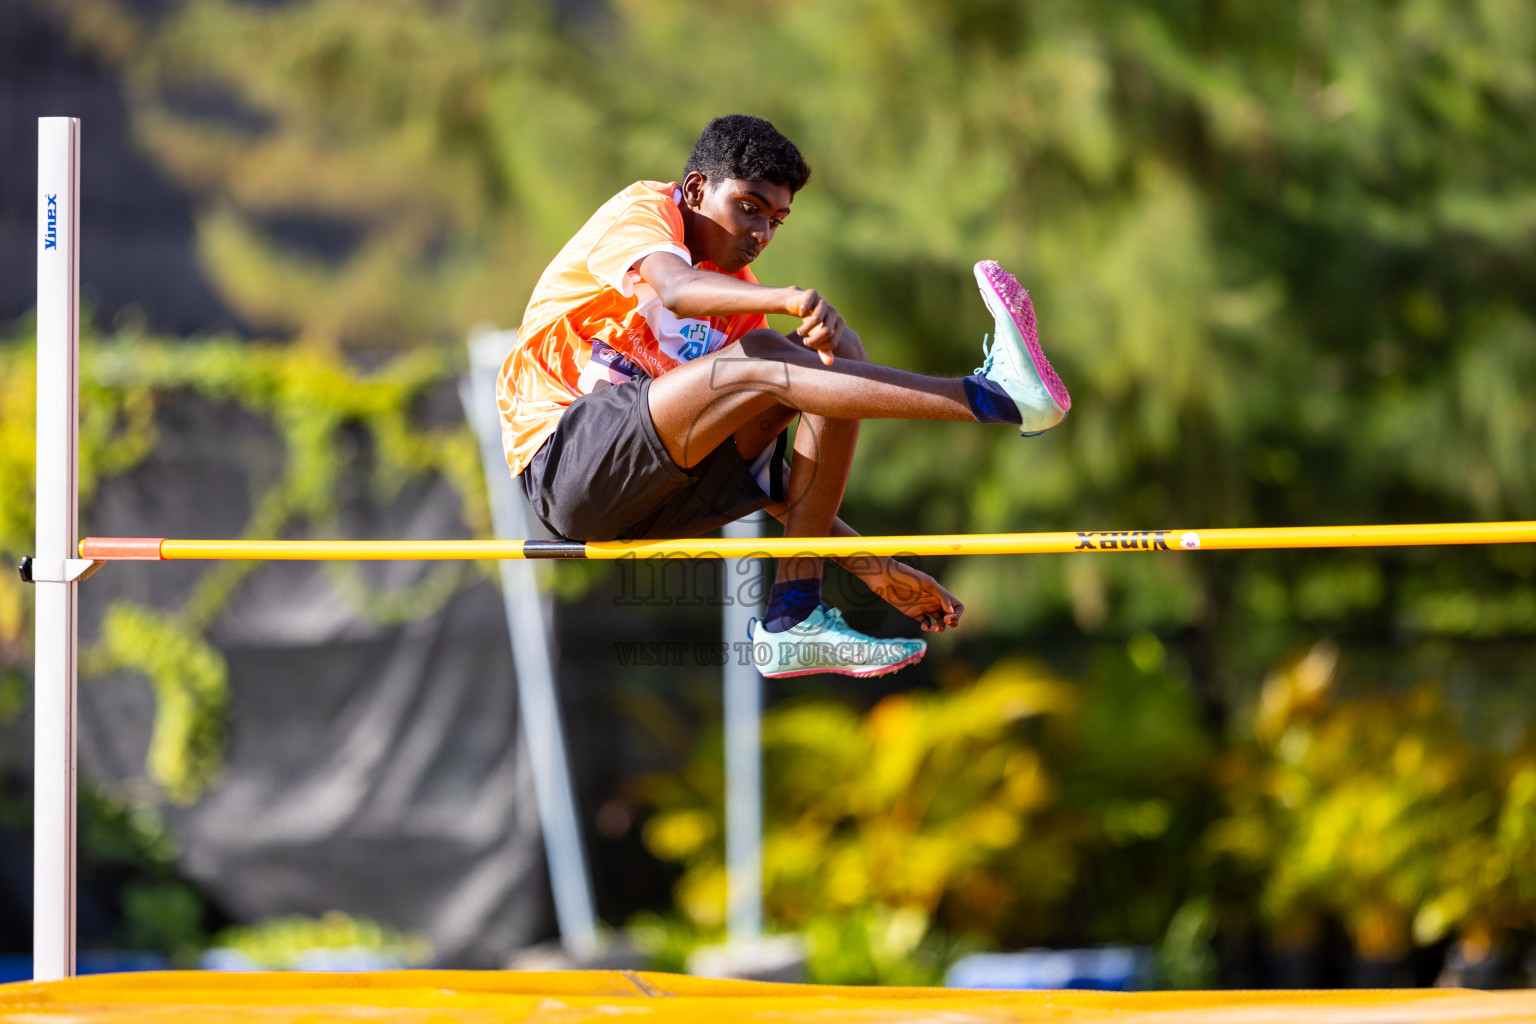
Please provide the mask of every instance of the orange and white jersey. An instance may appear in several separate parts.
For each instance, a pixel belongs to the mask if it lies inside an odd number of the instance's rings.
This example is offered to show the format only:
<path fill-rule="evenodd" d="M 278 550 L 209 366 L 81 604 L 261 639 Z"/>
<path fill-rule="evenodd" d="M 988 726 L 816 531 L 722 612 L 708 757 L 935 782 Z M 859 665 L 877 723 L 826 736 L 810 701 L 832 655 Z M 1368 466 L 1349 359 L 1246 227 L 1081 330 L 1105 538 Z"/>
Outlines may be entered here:
<path fill-rule="evenodd" d="M 670 252 L 700 269 L 724 273 L 710 261 L 696 262 L 684 244 L 680 186 L 643 180 L 628 187 L 604 204 L 556 256 L 535 286 L 513 349 L 503 364 L 497 390 L 504 446 L 511 473 L 520 474 L 552 431 L 566 407 L 576 398 L 606 384 L 623 382 L 639 374 L 657 376 L 736 340 L 749 331 L 767 325 L 761 313 L 694 319 L 680 318 L 664 307 L 655 291 L 642 280 L 634 265 L 653 252 Z M 756 284 L 749 268 L 731 276 Z"/>

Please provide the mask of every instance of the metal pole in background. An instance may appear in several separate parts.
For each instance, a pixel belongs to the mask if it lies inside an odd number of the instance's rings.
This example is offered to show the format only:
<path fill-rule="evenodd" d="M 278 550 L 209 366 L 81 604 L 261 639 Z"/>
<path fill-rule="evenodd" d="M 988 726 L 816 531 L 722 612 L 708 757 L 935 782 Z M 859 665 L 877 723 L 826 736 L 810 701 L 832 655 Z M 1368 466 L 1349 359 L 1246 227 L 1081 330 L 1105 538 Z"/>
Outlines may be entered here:
<path fill-rule="evenodd" d="M 761 735 L 762 678 L 751 657 L 742 657 L 750 618 L 759 613 L 758 600 L 763 560 L 750 558 L 724 559 L 722 592 L 728 602 L 723 608 L 723 634 L 727 659 L 724 669 L 724 722 L 726 790 L 727 908 L 728 941 L 735 947 L 755 946 L 761 941 L 763 928 L 762 885 L 762 790 Z M 733 538 L 761 538 L 764 513 L 757 513 L 725 526 L 723 536 Z"/>
<path fill-rule="evenodd" d="M 77 582 L 70 580 L 69 564 L 77 560 L 77 537 L 79 277 L 78 273 L 80 120 L 73 117 L 39 118 L 38 149 L 36 508 L 36 544 L 31 570 L 35 585 L 33 979 L 44 982 L 72 976 L 75 970 L 76 676 Z"/>
<path fill-rule="evenodd" d="M 588 872 L 569 772 L 549 644 L 550 633 L 538 589 L 534 562 L 503 559 L 499 565 L 517 684 L 522 731 L 529 747 L 540 823 L 545 846 L 558 925 L 564 948 L 578 961 L 589 960 L 599 952 L 599 940 Z M 528 516 L 522 494 L 509 474 L 503 450 L 495 387 L 501 363 L 514 338 L 511 333 L 490 331 L 470 337 L 470 374 L 461 396 L 467 417 L 478 438 L 490 499 L 495 534 L 502 539 L 528 537 Z"/>

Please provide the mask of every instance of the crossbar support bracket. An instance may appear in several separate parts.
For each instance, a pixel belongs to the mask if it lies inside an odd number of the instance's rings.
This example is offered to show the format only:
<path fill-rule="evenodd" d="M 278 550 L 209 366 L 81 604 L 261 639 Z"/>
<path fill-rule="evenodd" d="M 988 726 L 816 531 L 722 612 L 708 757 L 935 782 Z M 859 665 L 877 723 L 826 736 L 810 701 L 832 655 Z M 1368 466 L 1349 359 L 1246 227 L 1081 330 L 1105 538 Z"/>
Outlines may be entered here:
<path fill-rule="evenodd" d="M 63 559 L 54 559 L 25 556 L 17 567 L 21 578 L 25 583 L 67 583 L 81 581 L 90 577 L 106 563 L 101 560 L 69 558 Z"/>

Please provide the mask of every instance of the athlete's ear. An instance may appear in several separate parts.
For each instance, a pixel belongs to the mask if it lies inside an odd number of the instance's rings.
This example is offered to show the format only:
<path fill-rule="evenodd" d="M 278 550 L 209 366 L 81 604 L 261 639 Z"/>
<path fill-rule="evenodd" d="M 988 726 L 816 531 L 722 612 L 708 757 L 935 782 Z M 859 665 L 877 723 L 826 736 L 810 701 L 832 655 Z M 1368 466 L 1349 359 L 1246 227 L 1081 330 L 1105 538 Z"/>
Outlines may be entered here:
<path fill-rule="evenodd" d="M 684 201 L 690 209 L 696 210 L 702 205 L 704 193 L 708 183 L 707 179 L 702 172 L 695 170 L 687 173 L 681 184 Z"/>

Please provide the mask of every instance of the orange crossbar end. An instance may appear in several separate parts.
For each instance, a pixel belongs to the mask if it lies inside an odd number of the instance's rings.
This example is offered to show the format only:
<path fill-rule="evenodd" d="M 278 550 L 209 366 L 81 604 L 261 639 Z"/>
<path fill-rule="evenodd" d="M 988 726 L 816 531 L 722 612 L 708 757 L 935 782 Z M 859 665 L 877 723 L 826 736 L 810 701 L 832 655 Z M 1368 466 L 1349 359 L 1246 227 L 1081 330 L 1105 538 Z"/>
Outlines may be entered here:
<path fill-rule="evenodd" d="M 161 547 L 165 538 L 86 538 L 79 543 L 81 558 L 101 561 L 116 560 L 162 560 Z"/>

